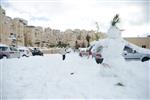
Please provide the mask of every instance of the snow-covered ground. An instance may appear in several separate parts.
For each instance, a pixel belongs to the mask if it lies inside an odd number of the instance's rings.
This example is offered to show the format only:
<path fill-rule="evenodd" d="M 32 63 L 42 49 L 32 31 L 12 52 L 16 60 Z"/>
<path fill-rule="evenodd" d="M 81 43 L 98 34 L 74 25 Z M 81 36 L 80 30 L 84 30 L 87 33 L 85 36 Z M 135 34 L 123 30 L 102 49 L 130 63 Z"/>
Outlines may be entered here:
<path fill-rule="evenodd" d="M 38 56 L 33 56 L 28 58 L 12 59 L 4 59 L 0 60 L 1 74 L 1 96 L 2 100 L 9 99 L 15 99 L 19 100 L 30 99 L 63 99 L 68 98 L 77 99 L 81 98 L 82 99 L 140 99 L 149 99 L 149 89 L 150 91 L 149 82 L 149 69 L 150 61 L 143 62 L 137 61 L 126 61 L 122 62 L 118 59 L 112 59 L 112 61 L 107 63 L 110 67 L 104 66 L 96 63 L 94 59 L 85 57 L 79 57 L 77 53 L 71 53 L 66 55 L 66 61 L 63 61 L 60 54 L 51 54 L 43 56 L 44 57 Z M 116 84 L 118 84 L 124 85 L 122 86 Z"/>

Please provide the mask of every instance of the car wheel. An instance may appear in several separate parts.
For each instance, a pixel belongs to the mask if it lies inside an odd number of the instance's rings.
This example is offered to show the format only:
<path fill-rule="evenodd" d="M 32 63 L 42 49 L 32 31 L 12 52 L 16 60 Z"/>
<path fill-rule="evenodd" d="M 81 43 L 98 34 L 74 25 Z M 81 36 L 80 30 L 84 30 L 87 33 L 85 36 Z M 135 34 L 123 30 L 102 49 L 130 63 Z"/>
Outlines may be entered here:
<path fill-rule="evenodd" d="M 5 59 L 9 58 L 5 55 L 1 58 Z"/>
<path fill-rule="evenodd" d="M 29 57 L 27 55 L 23 55 L 22 57 Z"/>
<path fill-rule="evenodd" d="M 148 57 L 143 57 L 141 61 L 144 62 L 144 61 L 148 61 L 150 58 Z"/>

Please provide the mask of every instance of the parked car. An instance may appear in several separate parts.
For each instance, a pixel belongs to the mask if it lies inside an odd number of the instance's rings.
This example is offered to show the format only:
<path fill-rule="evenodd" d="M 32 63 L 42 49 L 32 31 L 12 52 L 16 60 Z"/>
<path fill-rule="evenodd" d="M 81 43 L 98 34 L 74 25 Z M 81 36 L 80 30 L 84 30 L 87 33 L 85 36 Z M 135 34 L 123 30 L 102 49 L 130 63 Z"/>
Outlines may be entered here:
<path fill-rule="evenodd" d="M 18 49 L 20 52 L 20 56 L 23 57 L 27 57 L 31 56 L 31 54 L 30 50 L 26 47 L 19 47 Z"/>
<path fill-rule="evenodd" d="M 39 49 L 38 48 L 34 48 L 32 51 L 32 54 L 33 56 L 38 55 L 43 56 L 43 52 Z"/>
<path fill-rule="evenodd" d="M 81 57 L 90 55 L 89 54 L 89 52 L 85 50 L 86 51 L 83 50 L 79 52 L 79 56 Z"/>
<path fill-rule="evenodd" d="M 84 48 L 80 49 L 82 48 L 80 48 L 79 56 L 84 57 L 82 56 L 87 56 L 92 55 L 91 48 L 92 50 L 93 46 L 91 46 L 87 48 L 82 49 Z"/>
<path fill-rule="evenodd" d="M 150 58 L 150 54 L 148 53 L 143 53 L 139 52 L 136 50 L 135 50 L 132 48 L 128 46 L 125 46 L 122 54 L 125 59 L 139 59 L 143 62 L 149 60 Z"/>
<path fill-rule="evenodd" d="M 18 49 L 17 48 L 5 45 L 0 45 L 0 59 L 5 58 L 20 58 L 20 53 Z"/>

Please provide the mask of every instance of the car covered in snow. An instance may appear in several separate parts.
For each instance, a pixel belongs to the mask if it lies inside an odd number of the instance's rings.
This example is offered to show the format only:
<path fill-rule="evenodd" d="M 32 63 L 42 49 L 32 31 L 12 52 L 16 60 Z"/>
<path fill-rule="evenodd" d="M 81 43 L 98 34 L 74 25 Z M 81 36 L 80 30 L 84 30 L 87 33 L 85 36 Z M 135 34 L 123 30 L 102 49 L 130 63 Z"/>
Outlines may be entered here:
<path fill-rule="evenodd" d="M 144 53 L 143 51 L 143 53 L 136 50 L 131 47 L 126 45 L 124 48 L 123 53 L 122 54 L 125 59 L 139 59 L 143 62 L 149 60 L 150 58 L 150 53 Z"/>
<path fill-rule="evenodd" d="M 26 47 L 19 47 L 18 49 L 20 52 L 21 57 L 27 57 L 31 56 L 31 54 L 30 50 Z"/>
<path fill-rule="evenodd" d="M 84 51 L 83 49 L 79 51 L 79 56 L 81 57 L 86 56 L 90 55 L 89 54 L 88 50 L 85 49 Z"/>
<path fill-rule="evenodd" d="M 92 55 L 91 48 L 92 50 L 93 46 L 89 46 L 88 48 L 82 48 L 78 49 L 81 51 L 79 51 L 79 55 L 80 57 Z"/>
<path fill-rule="evenodd" d="M 20 58 L 20 53 L 18 49 L 14 47 L 5 45 L 0 45 L 0 59 L 5 58 Z"/>

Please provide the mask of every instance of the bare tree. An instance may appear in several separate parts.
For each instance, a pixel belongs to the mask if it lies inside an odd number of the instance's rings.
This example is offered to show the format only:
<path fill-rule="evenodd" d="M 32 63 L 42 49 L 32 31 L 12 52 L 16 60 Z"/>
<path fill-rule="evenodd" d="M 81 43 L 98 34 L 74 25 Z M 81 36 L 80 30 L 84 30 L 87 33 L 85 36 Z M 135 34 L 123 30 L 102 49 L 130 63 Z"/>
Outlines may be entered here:
<path fill-rule="evenodd" d="M 97 29 L 96 31 L 98 34 L 99 30 L 99 26 L 98 22 L 95 22 L 96 26 L 96 30 Z"/>
<path fill-rule="evenodd" d="M 87 33 L 86 39 L 88 43 L 87 47 L 91 46 L 90 45 L 89 41 L 90 43 L 90 38 L 91 38 Z"/>
<path fill-rule="evenodd" d="M 97 28 L 95 35 L 96 40 L 99 40 L 100 36 L 98 35 L 99 31 L 99 26 L 98 22 L 95 22 L 96 26 L 96 30 Z"/>

